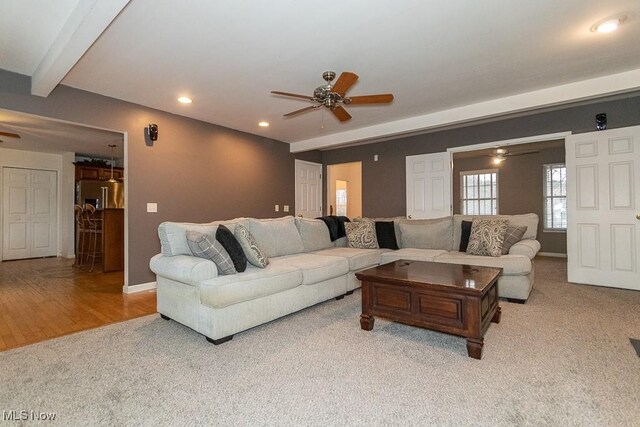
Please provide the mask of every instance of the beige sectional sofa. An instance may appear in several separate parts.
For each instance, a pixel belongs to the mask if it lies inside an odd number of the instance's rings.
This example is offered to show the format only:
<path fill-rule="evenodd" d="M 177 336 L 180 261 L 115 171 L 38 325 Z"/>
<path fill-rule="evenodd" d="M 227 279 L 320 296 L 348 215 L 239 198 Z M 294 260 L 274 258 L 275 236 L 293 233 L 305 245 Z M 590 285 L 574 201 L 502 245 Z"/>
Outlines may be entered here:
<path fill-rule="evenodd" d="M 205 335 L 208 341 L 219 344 L 232 338 L 234 334 L 333 298 L 340 299 L 361 285 L 355 277 L 355 272 L 383 263 L 404 259 L 496 266 L 504 268 L 499 284 L 499 296 L 526 301 L 533 284 L 532 259 L 541 247 L 535 239 L 538 217 L 532 214 L 524 216 L 506 216 L 511 223 L 528 225 L 525 240 L 513 246 L 509 254 L 495 258 L 469 255 L 452 250 L 459 246 L 460 234 L 455 234 L 465 216 L 448 217 L 450 234 L 445 230 L 439 248 L 404 248 L 401 229 L 415 225 L 418 232 L 443 232 L 443 224 L 420 223 L 402 218 L 393 218 L 400 249 L 395 251 L 387 249 L 364 249 L 348 248 L 344 238 L 331 242 L 324 221 L 289 217 L 273 219 L 238 218 L 233 220 L 199 224 L 164 222 L 158 229 L 162 251 L 151 259 L 150 266 L 157 277 L 157 309 L 163 318 L 175 320 Z M 214 234 L 219 224 L 223 224 L 233 232 L 237 224 L 242 224 L 249 229 L 271 262 L 264 269 L 249 265 L 244 272 L 232 275 L 220 275 L 213 261 L 192 256 L 186 238 L 186 231 Z M 411 229 L 404 240 L 411 241 Z"/>

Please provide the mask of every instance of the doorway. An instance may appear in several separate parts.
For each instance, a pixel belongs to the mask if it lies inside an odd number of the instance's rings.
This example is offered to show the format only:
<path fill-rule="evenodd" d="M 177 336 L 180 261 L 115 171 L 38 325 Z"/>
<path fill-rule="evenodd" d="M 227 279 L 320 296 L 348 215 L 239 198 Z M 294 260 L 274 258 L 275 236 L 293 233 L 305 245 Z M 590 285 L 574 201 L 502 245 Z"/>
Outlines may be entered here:
<path fill-rule="evenodd" d="M 352 162 L 350 163 L 336 164 L 327 166 L 327 206 L 326 214 L 333 215 L 345 216 L 353 218 L 362 216 L 362 162 Z"/>

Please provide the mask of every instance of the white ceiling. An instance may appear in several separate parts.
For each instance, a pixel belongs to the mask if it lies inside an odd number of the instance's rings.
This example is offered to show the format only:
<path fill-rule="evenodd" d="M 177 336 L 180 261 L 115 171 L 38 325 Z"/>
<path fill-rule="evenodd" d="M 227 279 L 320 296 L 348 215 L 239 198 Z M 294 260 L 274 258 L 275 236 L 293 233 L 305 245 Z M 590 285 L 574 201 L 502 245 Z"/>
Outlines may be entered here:
<path fill-rule="evenodd" d="M 52 153 L 73 152 L 80 156 L 103 158 L 110 158 L 112 149 L 107 146 L 113 144 L 117 146 L 114 150 L 114 158 L 119 159 L 124 158 L 123 139 L 123 134 L 115 132 L 87 127 L 4 110 L 0 110 L 0 131 L 15 133 L 20 135 L 19 139 L 0 135 L 0 148 L 3 148 Z"/>
<path fill-rule="evenodd" d="M 456 0 L 441 2 L 418 0 L 345 0 L 329 8 L 317 2 L 294 0 L 196 1 L 132 0 L 63 79 L 63 84 L 290 143 L 300 149 L 324 147 L 428 128 L 429 122 L 440 126 L 480 117 L 483 109 L 494 115 L 640 88 L 640 8 L 637 0 L 548 0 L 526 1 L 486 0 L 479 2 Z M 393 92 L 396 100 L 388 106 L 348 106 L 353 119 L 341 124 L 328 111 L 317 110 L 287 120 L 281 115 L 308 105 L 303 101 L 272 96 L 270 89 L 307 94 L 323 82 L 321 75 L 324 70 L 353 71 L 361 78 L 348 94 L 353 95 Z M 0 36 L 3 41 L 8 33 L 28 45 L 42 43 L 42 37 L 32 37 L 30 15 L 48 2 L 33 0 L 4 0 L 0 17 Z M 11 50 L 7 56 L 3 45 L 0 68 L 30 74 L 43 48 L 33 49 L 27 61 L 21 52 Z M 625 24 L 615 33 L 599 34 L 588 31 L 594 22 L 619 12 L 632 12 Z M 65 18 L 61 10 L 75 2 L 62 0 L 53 21 Z M 193 105 L 180 105 L 175 99 L 182 95 L 193 97 Z M 272 125 L 265 129 L 257 127 L 258 120 L 268 120 Z M 474 104 L 476 112 L 472 114 L 468 106 Z M 625 75 L 605 77 L 631 71 Z"/>

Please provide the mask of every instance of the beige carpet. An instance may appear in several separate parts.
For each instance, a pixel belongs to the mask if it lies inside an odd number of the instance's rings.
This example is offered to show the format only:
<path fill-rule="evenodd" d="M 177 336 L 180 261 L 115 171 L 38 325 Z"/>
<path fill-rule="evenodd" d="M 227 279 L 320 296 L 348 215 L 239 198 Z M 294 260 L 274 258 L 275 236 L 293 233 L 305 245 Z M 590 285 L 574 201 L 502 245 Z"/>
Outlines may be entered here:
<path fill-rule="evenodd" d="M 207 343 L 203 337 L 179 324 L 151 316 L 0 353 L 0 410 L 55 412 L 60 425 L 167 425 L 172 424 L 261 425 L 640 425 L 640 361 L 628 339 L 640 336 L 640 293 L 567 284 L 563 260 L 544 258 L 536 261 L 537 281 L 529 302 L 525 306 L 503 302 L 502 323 L 489 327 L 482 361 L 467 358 L 464 339 L 379 320 L 371 333 L 360 330 L 358 320 L 360 312 L 359 292 L 340 301 L 330 301 L 236 336 L 232 341 L 218 347 Z"/>

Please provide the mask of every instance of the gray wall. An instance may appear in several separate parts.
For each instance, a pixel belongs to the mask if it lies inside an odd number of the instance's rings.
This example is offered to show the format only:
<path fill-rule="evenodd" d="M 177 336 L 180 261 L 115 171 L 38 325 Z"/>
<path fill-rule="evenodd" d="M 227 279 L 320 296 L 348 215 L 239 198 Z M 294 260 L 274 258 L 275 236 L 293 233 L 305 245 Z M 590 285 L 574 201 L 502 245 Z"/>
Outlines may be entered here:
<path fill-rule="evenodd" d="M 0 69 L 0 108 L 55 118 L 129 133 L 127 178 L 129 191 L 128 207 L 129 223 L 129 285 L 154 281 L 155 277 L 148 267 L 149 259 L 160 250 L 156 227 L 163 221 L 186 221 L 201 222 L 240 216 L 270 217 L 283 215 L 274 212 L 274 204 L 294 206 L 294 157 L 321 163 L 321 155 L 318 151 L 291 155 L 288 144 L 179 116 L 69 87 L 59 86 L 46 99 L 30 95 L 30 78 Z M 144 129 L 151 122 L 159 125 L 159 138 L 152 147 L 145 144 Z M 146 202 L 158 202 L 158 214 L 146 213 Z"/>
<path fill-rule="evenodd" d="M 461 213 L 460 200 L 460 172 L 487 169 L 498 169 L 498 198 L 499 214 L 511 214 L 536 213 L 540 219 L 537 238 L 541 242 L 543 252 L 566 254 L 566 232 L 544 232 L 542 220 L 543 216 L 543 164 L 565 163 L 565 151 L 562 147 L 543 149 L 536 153 L 518 156 L 511 156 L 499 166 L 494 165 L 491 157 L 485 156 L 454 159 L 453 182 L 453 205 L 454 213 Z"/>
<path fill-rule="evenodd" d="M 373 144 L 323 151 L 322 156 L 324 165 L 358 161 L 362 161 L 363 190 L 363 215 L 375 217 L 406 215 L 405 191 L 405 156 L 446 151 L 447 148 L 565 131 L 581 133 L 595 130 L 595 115 L 602 112 L 607 113 L 609 128 L 626 127 L 640 124 L 640 94 L 633 97 L 568 107 L 561 109 L 447 130 L 416 136 L 396 139 Z M 379 162 L 373 162 L 374 153 L 379 155 Z"/>

